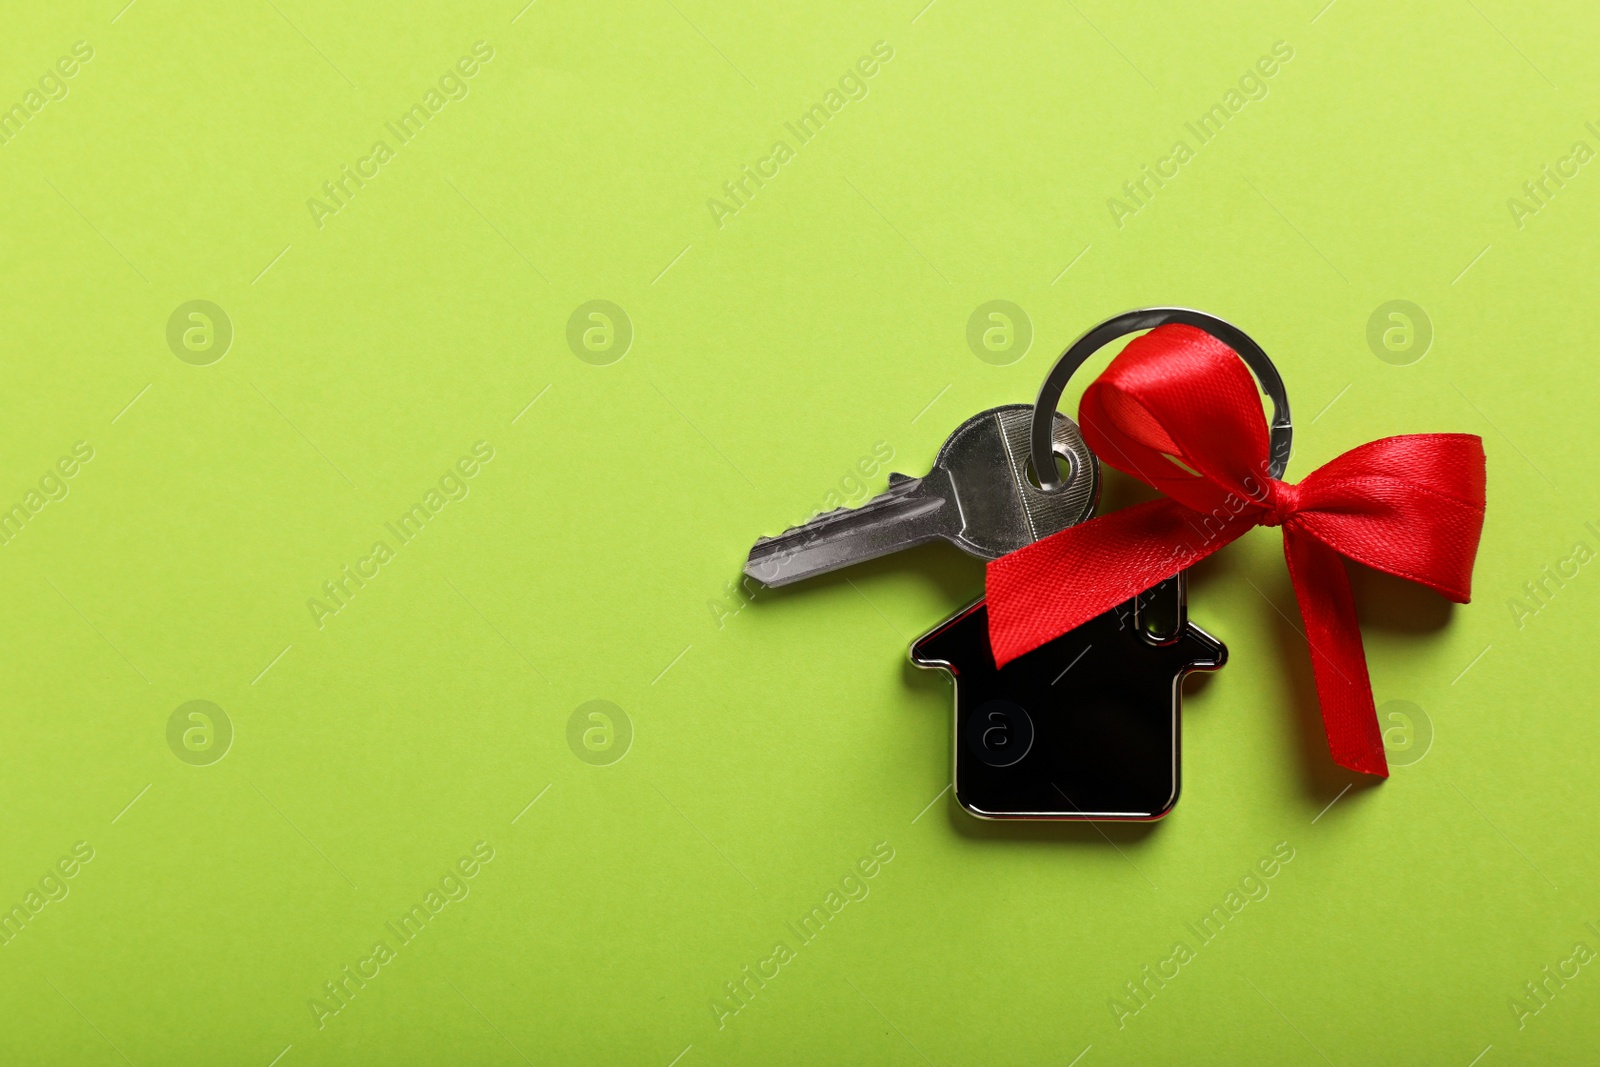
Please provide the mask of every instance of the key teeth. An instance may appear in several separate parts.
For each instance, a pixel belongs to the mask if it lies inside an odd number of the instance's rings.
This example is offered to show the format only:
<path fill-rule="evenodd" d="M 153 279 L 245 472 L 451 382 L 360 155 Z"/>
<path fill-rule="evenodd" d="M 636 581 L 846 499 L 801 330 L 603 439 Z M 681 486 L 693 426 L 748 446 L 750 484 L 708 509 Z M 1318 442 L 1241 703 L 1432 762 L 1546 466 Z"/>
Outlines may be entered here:
<path fill-rule="evenodd" d="M 791 531 L 804 529 L 813 525 L 820 521 L 843 512 L 853 511 L 855 509 L 847 505 L 835 508 L 825 512 L 819 512 L 805 522 L 793 527 Z"/>
<path fill-rule="evenodd" d="M 893 472 L 889 474 L 889 490 L 875 498 L 871 498 L 854 504 L 845 504 L 825 512 L 819 512 L 803 522 L 774 535 L 758 537 L 751 549 L 752 553 L 769 543 L 795 538 L 813 538 L 826 536 L 826 531 L 832 528 L 832 520 L 860 511 L 871 506 L 885 496 L 905 497 L 924 479 Z"/>
<path fill-rule="evenodd" d="M 850 506 L 841 506 L 826 512 L 821 512 L 813 516 L 805 522 L 790 528 L 778 534 L 758 537 L 753 547 L 774 541 L 804 529 L 819 520 L 838 513 L 853 510 Z"/>

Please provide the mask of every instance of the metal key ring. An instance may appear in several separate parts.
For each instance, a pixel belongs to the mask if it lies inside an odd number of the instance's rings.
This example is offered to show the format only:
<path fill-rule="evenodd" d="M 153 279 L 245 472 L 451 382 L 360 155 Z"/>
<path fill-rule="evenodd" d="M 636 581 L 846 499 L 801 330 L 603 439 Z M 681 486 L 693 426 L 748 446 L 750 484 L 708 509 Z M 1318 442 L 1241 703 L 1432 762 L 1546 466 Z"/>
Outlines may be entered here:
<path fill-rule="evenodd" d="M 1043 489 L 1053 492 L 1066 484 L 1054 476 L 1056 469 L 1051 418 L 1072 375 L 1100 348 L 1119 337 L 1174 322 L 1195 327 L 1230 346 L 1252 370 L 1274 407 L 1270 423 L 1269 476 L 1278 480 L 1285 472 L 1293 440 L 1290 411 L 1284 383 L 1274 364 L 1261 347 L 1238 327 L 1205 312 L 1175 307 L 1159 307 L 1134 310 L 1113 317 L 1090 329 L 1065 350 L 1047 375 L 1036 402 L 1031 423 L 1030 438 L 1033 466 Z"/>

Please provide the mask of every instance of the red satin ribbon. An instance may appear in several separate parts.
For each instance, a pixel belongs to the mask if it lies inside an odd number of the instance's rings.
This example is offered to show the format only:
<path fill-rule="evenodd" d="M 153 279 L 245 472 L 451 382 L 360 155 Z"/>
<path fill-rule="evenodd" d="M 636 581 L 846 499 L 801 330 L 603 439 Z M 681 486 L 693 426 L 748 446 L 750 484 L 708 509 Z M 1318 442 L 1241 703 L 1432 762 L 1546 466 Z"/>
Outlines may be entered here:
<path fill-rule="evenodd" d="M 1453 601 L 1466 603 L 1485 508 L 1485 458 L 1480 437 L 1463 434 L 1419 434 L 1384 438 L 1352 449 L 1292 485 L 1267 475 L 1269 440 L 1260 394 L 1244 364 L 1226 344 L 1193 327 L 1166 324 L 1133 341 L 1085 391 L 1079 422 L 1089 447 L 1104 461 L 1161 491 L 1166 497 L 1091 519 L 988 564 L 987 601 L 991 643 L 999 666 L 1069 631 L 1211 554 L 1256 525 L 1283 526 L 1287 564 L 1302 614 L 1331 754 L 1338 764 L 1354 770 L 1387 777 L 1387 767 L 1347 573 L 1339 556 L 1427 586 Z"/>

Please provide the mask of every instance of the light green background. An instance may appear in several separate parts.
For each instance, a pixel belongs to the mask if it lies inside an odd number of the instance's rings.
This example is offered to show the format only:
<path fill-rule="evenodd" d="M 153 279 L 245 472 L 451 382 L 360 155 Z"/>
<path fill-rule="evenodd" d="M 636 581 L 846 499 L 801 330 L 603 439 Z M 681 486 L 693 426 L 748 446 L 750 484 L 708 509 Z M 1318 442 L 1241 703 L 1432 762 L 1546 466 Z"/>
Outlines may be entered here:
<path fill-rule="evenodd" d="M 95 854 L 0 952 L 0 1060 L 13 1064 L 672 1063 L 1592 1063 L 1600 1033 L 1600 966 L 1585 966 L 1520 1027 L 1509 1001 L 1600 936 L 1594 663 L 1599 578 L 1589 563 L 1519 620 L 1508 601 L 1596 535 L 1593 324 L 1600 175 L 1591 162 L 1519 225 L 1506 203 L 1600 124 L 1594 14 L 1578 2 L 1212 4 L 1133 12 L 1118 4 L 837 3 L 762 9 L 703 0 L 336 5 L 277 0 L 209 5 L 7 5 L 0 41 L 0 105 L 18 101 L 81 39 L 94 57 L 0 149 L 0 504 L 19 503 L 79 440 L 95 454 L 0 552 L 1 907 L 17 906 L 80 840 Z M 880 442 L 918 474 L 954 424 L 986 405 L 1030 400 L 1052 355 L 1105 315 L 1153 302 L 1199 306 L 1242 324 L 1277 358 L 1298 414 L 1293 479 L 1358 442 L 1409 430 L 1482 433 L 1491 492 L 1472 605 L 1452 610 L 1396 584 L 1357 580 L 1375 694 L 1422 707 L 1436 737 L 1425 757 L 1374 788 L 1328 762 L 1276 531 L 1257 530 L 1193 576 L 1192 616 L 1231 646 L 1230 666 L 1186 695 L 1183 801 L 1155 827 L 1024 827 L 973 822 L 948 797 L 950 686 L 905 664 L 906 643 L 982 590 L 981 565 L 939 547 L 745 603 L 731 587 L 750 542 L 820 508 Z M 1294 58 L 1120 229 L 1107 206 L 1280 40 Z M 322 1028 L 309 1005 L 482 840 L 494 860 Z M 623 360 L 596 367 L 568 350 L 567 317 L 592 298 L 624 307 L 636 334 Z M 991 298 L 1025 308 L 1035 340 L 1021 361 L 994 367 L 967 348 L 967 316 Z M 195 367 L 168 350 L 167 318 L 195 298 L 224 307 L 236 334 L 224 359 Z M 1367 347 L 1368 316 L 1395 298 L 1421 305 L 1436 334 L 1420 362 L 1395 367 Z M 167 746 L 168 717 L 190 699 L 220 705 L 236 731 L 225 759 L 194 767 Z M 568 748 L 568 717 L 593 698 L 620 705 L 635 733 L 623 760 L 596 767 Z M 495 455 L 409 545 L 385 531 L 479 440 Z M 408 145 L 385 130 L 480 40 L 494 55 Z M 809 144 L 785 130 L 881 40 L 894 54 Z M 809 945 L 787 930 L 882 841 L 895 856 Z M 1295 856 L 1209 945 L 1188 930 L 1282 841 Z M 306 602 L 382 539 L 395 557 L 319 629 Z M 319 229 L 306 202 L 383 139 L 395 156 Z M 720 228 L 706 202 L 783 139 L 795 156 Z M 1182 939 L 1197 956 L 1120 1027 L 1110 1001 Z M 783 940 L 796 956 L 720 1028 L 712 1000 Z"/>

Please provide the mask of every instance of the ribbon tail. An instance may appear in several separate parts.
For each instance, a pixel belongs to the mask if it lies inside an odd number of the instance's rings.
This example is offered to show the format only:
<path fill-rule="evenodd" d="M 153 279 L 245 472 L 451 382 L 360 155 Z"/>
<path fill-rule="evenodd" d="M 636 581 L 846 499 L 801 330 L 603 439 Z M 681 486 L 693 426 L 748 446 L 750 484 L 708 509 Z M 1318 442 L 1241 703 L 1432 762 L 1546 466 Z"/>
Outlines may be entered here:
<path fill-rule="evenodd" d="M 1159 499 L 1128 507 L 1065 529 L 987 564 L 986 585 L 990 641 L 998 668 L 1158 584 L 1242 535 L 1252 524 L 1239 521 L 1221 522 L 1170 499 Z"/>
<path fill-rule="evenodd" d="M 1325 729 L 1332 757 L 1340 767 L 1387 778 L 1388 770 L 1349 579 L 1342 556 L 1322 542 L 1291 524 L 1284 527 L 1285 556 L 1306 632 Z"/>

